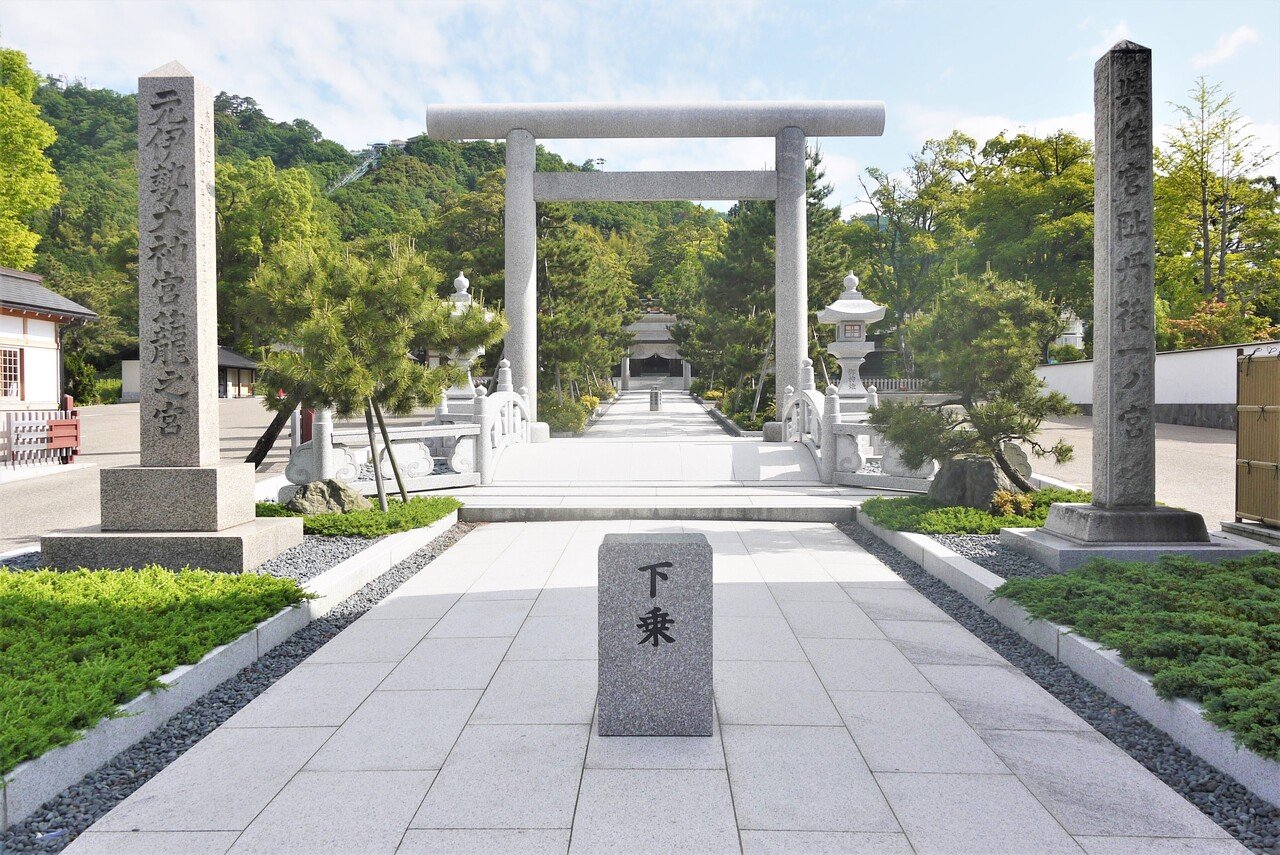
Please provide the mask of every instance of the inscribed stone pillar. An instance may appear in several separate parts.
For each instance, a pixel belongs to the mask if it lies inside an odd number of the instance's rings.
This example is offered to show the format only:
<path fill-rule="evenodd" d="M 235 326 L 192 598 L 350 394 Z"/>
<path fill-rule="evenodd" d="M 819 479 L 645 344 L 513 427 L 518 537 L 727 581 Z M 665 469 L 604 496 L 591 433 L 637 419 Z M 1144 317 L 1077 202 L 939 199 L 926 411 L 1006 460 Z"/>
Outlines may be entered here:
<path fill-rule="evenodd" d="M 1095 506 L 1106 508 L 1151 507 L 1155 504 L 1154 343 L 1153 138 L 1150 49 L 1122 40 L 1095 64 L 1095 255 L 1093 490 Z"/>
<path fill-rule="evenodd" d="M 1005 530 L 1002 540 L 1056 568 L 1067 569 L 1090 557 L 1089 548 L 1120 547 L 1113 555 L 1138 558 L 1138 553 L 1123 550 L 1134 544 L 1164 544 L 1196 547 L 1210 541 L 1204 521 L 1197 513 L 1155 505 L 1153 185 L 1151 50 L 1122 40 L 1095 64 L 1095 154 L 1093 504 L 1054 503 L 1042 531 Z"/>
<path fill-rule="evenodd" d="M 621 391 L 625 392 L 630 390 L 630 355 L 624 355 L 621 361 L 620 381 Z"/>
<path fill-rule="evenodd" d="M 536 205 L 533 194 L 536 147 L 534 136 L 526 130 L 515 129 L 507 136 L 506 153 L 505 224 L 505 286 L 504 309 L 510 327 L 505 342 L 504 357 L 510 361 L 515 388 L 526 387 L 530 390 L 528 404 L 536 422 L 537 394 L 536 262 Z"/>
<path fill-rule="evenodd" d="M 213 102 L 211 92 L 175 61 L 139 78 L 138 117 L 139 230 L 140 465 L 104 469 L 100 476 L 100 530 L 52 533 L 42 538 L 43 559 L 55 567 L 139 567 L 153 563 L 174 568 L 186 566 L 237 572 L 248 570 L 302 541 L 302 522 L 295 518 L 255 519 L 255 467 L 237 460 L 220 461 L 217 384 Z"/>
<path fill-rule="evenodd" d="M 713 599 L 712 550 L 704 534 L 607 534 L 599 550 L 598 630 L 599 652 L 598 732 L 602 736 L 711 736 L 713 726 L 712 661 Z"/>
<path fill-rule="evenodd" d="M 176 61 L 139 78 L 139 256 L 140 422 L 141 462 L 142 466 L 199 467 L 218 462 L 217 362 L 213 113 L 211 92 Z"/>
<path fill-rule="evenodd" d="M 776 137 L 776 164 L 777 180 L 775 254 L 775 393 L 779 411 L 784 403 L 785 386 L 799 387 L 801 361 L 807 353 L 807 230 L 805 136 L 801 128 L 787 126 Z"/>

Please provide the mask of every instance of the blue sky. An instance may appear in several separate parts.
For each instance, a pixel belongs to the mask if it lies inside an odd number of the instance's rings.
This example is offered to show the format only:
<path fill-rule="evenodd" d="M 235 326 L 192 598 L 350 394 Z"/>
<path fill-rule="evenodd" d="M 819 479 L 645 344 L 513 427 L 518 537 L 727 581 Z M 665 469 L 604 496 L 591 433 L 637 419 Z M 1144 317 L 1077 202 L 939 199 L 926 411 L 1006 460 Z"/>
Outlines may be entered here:
<path fill-rule="evenodd" d="M 584 100 L 880 99 L 887 103 L 887 126 L 883 138 L 820 140 L 837 200 L 853 211 L 862 192 L 857 177 L 866 166 L 900 169 L 925 140 L 959 127 L 984 140 L 1003 128 L 1050 132 L 1062 126 L 1089 136 L 1092 127 L 1091 64 L 1111 43 L 1127 37 L 1153 48 L 1158 122 L 1173 121 L 1167 100 L 1181 100 L 1200 74 L 1231 89 L 1259 137 L 1280 150 L 1280 2 L 946 2 L 871 0 L 867 2 L 443 2 L 80 2 L 0 0 L 0 44 L 25 50 L 36 69 L 132 92 L 138 75 L 176 58 L 214 89 L 253 96 L 275 118 L 305 117 L 348 147 L 419 133 L 428 102 Z M 657 141 L 546 141 L 549 147 L 576 161 L 602 156 L 606 169 L 761 168 L 772 165 L 771 140 Z"/>

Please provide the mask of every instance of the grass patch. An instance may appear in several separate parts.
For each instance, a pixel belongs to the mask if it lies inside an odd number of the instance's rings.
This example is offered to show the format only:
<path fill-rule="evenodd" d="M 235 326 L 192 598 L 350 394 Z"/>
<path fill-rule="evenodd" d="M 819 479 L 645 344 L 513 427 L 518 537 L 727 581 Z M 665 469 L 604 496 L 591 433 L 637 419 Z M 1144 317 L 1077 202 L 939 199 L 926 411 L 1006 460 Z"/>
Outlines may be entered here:
<path fill-rule="evenodd" d="M 1004 527 L 1041 527 L 1047 518 L 1049 506 L 1056 502 L 1090 502 L 1092 498 L 1090 492 L 1051 488 L 1043 488 L 1027 494 L 1033 504 L 1026 514 L 996 514 L 980 509 L 940 505 L 923 496 L 890 498 L 880 497 L 869 499 L 860 508 L 875 524 L 887 529 L 928 534 L 994 534 Z"/>
<path fill-rule="evenodd" d="M 19 763 L 77 739 L 81 731 L 114 714 L 118 706 L 159 685 L 156 679 L 180 665 L 195 663 L 213 648 L 231 641 L 305 595 L 292 580 L 257 574 L 232 574 L 194 570 L 173 571 L 153 565 L 140 570 L 18 571 L 0 567 L 0 774 L 6 774 Z"/>
<path fill-rule="evenodd" d="M 1080 633 L 1119 652 L 1129 666 L 1149 674 L 1161 698 L 1184 697 L 1203 703 L 1207 720 L 1232 732 L 1236 741 L 1265 756 L 1280 760 L 1280 554 L 1266 553 L 1211 565 L 1180 556 L 1164 556 L 1156 564 L 1126 563 L 1096 559 L 1068 573 L 1044 578 L 1009 579 L 995 594 L 1015 600 L 1036 617 L 1071 626 Z"/>
<path fill-rule="evenodd" d="M 258 502 L 256 516 L 264 517 L 303 516 L 305 535 L 377 537 L 431 525 L 461 507 L 462 503 L 453 497 L 433 497 L 415 497 L 406 502 L 388 498 L 388 509 L 385 513 L 377 507 L 367 510 L 305 516 L 290 510 L 278 503 Z"/>

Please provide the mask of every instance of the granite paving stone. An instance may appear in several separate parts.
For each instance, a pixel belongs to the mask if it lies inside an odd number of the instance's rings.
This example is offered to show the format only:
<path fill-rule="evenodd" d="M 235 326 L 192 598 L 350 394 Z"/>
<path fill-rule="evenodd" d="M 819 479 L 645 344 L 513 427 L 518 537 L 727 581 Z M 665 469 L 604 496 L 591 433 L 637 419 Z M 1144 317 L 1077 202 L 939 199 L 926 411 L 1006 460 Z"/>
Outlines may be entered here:
<path fill-rule="evenodd" d="M 308 659 L 310 663 L 399 662 L 426 634 L 436 621 L 432 619 L 366 619 L 362 618 L 326 644 Z"/>
<path fill-rule="evenodd" d="M 589 725 L 467 725 L 410 825 L 415 828 L 571 828 L 589 734 Z"/>
<path fill-rule="evenodd" d="M 659 776 L 649 770 L 588 768 L 584 771 L 575 815 L 570 853 L 615 853 L 646 849 L 649 841 L 660 841 L 662 851 L 700 853 L 735 853 L 740 851 L 737 826 L 727 777 L 723 770 L 684 769 L 663 771 Z"/>
<path fill-rule="evenodd" d="M 722 731 L 738 824 L 742 829 L 897 832 L 901 830 L 851 737 L 843 727 L 747 727 L 724 724 Z"/>
<path fill-rule="evenodd" d="M 597 686 L 595 661 L 578 660 L 552 661 L 515 661 L 508 658 L 498 669 L 470 719 L 475 724 L 563 724 L 590 723 L 594 712 Z"/>
<path fill-rule="evenodd" d="M 1001 656 L 963 627 L 954 622 L 878 620 L 877 625 L 907 659 L 917 665 L 941 664 L 946 665 L 992 665 L 1011 667 Z"/>
<path fill-rule="evenodd" d="M 491 855 L 496 852 L 505 855 L 564 855 L 568 852 L 570 829 L 411 829 L 405 832 L 402 843 L 397 851 L 398 855 Z"/>
<path fill-rule="evenodd" d="M 934 692 L 933 688 L 912 663 L 888 640 L 860 639 L 804 638 L 801 642 L 812 665 L 822 683 L 828 691 Z"/>
<path fill-rule="evenodd" d="M 300 665 L 272 686 L 252 703 L 235 714 L 224 724 L 223 728 L 258 727 L 308 727 L 341 725 L 395 667 L 392 662 L 339 663 L 312 663 L 308 661 Z"/>
<path fill-rule="evenodd" d="M 532 606 L 532 598 L 524 599 L 497 600 L 471 599 L 464 595 L 427 634 L 432 638 L 467 637 L 512 637 L 516 635 Z"/>
<path fill-rule="evenodd" d="M 805 662 L 720 661 L 714 665 L 714 693 L 722 724 L 791 725 L 841 725 L 841 720 L 811 665 Z"/>
<path fill-rule="evenodd" d="M 846 591 L 850 597 L 868 617 L 875 621 L 888 620 L 911 621 L 933 621 L 950 622 L 949 616 L 935 605 L 913 589 L 904 588 L 865 587 L 850 585 L 845 585 Z"/>
<path fill-rule="evenodd" d="M 971 727 L 939 695 L 920 692 L 864 692 L 832 691 L 831 697 L 870 768 L 875 772 L 1008 773 L 1008 769 Z"/>
<path fill-rule="evenodd" d="M 968 722 L 980 732 L 984 729 L 1034 730 L 1070 730 L 1091 731 L 1090 726 L 1022 673 L 994 665 L 961 666 L 951 665 L 919 665 L 919 670 Z"/>
<path fill-rule="evenodd" d="M 181 762 L 170 765 L 91 827 L 96 831 L 240 831 L 246 827 L 332 734 L 333 728 L 311 727 L 229 728 L 221 727 L 183 755 Z"/>
<path fill-rule="evenodd" d="M 376 691 L 343 723 L 307 765 L 307 769 L 336 771 L 381 770 L 434 770 L 440 768 L 475 707 L 482 692 L 474 690 L 437 691 Z"/>
<path fill-rule="evenodd" d="M 1078 855 L 1082 851 L 1056 820 L 1013 775 L 876 773 L 875 778 L 917 854 L 955 855 L 959 853 L 982 853 L 1006 855 Z"/>
<path fill-rule="evenodd" d="M 1098 732 L 1084 731 L 1037 732 L 986 730 L 983 738 L 1071 834 L 1101 836 L 1227 838 L 1227 833 L 1202 814 L 1181 810 L 1186 802 Z"/>
<path fill-rule="evenodd" d="M 799 852 L 808 855 L 912 855 L 913 851 L 905 835 L 900 833 L 876 832 L 822 832 L 743 830 L 740 835 L 743 855 L 794 855 Z"/>
<path fill-rule="evenodd" d="M 479 638 L 425 638 L 397 664 L 377 688 L 383 690 L 411 690 L 486 689 L 510 645 L 510 639 L 505 637 L 483 637 Z"/>
<path fill-rule="evenodd" d="M 883 633 L 867 615 L 849 599 L 843 588 L 837 585 L 836 590 L 840 591 L 840 599 L 832 601 L 796 601 L 779 599 L 779 603 L 796 636 L 802 638 L 883 639 Z"/>
<path fill-rule="evenodd" d="M 297 775 L 244 831 L 229 852 L 235 855 L 310 855 L 327 852 L 365 853 L 372 855 L 395 853 L 406 825 L 426 793 L 435 773 L 430 771 L 320 771 L 304 770 Z"/>

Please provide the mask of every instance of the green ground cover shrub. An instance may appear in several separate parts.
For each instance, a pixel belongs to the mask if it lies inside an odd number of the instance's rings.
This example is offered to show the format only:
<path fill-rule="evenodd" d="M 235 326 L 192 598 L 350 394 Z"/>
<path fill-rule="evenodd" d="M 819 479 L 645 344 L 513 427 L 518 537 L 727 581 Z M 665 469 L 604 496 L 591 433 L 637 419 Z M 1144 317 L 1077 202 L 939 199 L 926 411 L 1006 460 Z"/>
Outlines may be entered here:
<path fill-rule="evenodd" d="M 1238 742 L 1269 758 L 1280 759 L 1280 554 L 1266 553 L 1211 565 L 1180 556 L 1164 556 L 1155 564 L 1097 560 L 1058 576 L 1010 579 L 995 592 L 1018 602 L 1034 616 L 1070 626 L 1083 635 L 1118 651 L 1128 665 L 1151 675 L 1154 687 L 1162 697 L 1185 697 L 1203 703 L 1207 720 L 1230 731 Z"/>
<path fill-rule="evenodd" d="M 554 393 L 539 396 L 538 407 L 538 418 L 549 425 L 551 431 L 559 433 L 581 433 L 585 427 L 589 412 L 580 402 L 571 400 L 566 397 L 563 401 L 559 400 Z"/>
<path fill-rule="evenodd" d="M 872 498 L 862 504 L 861 509 L 876 524 L 887 529 L 928 534 L 994 534 L 1004 527 L 1038 527 L 1044 524 L 1050 505 L 1056 502 L 1089 502 L 1092 498 L 1090 492 L 1051 488 L 1042 488 L 1026 495 L 1031 499 L 1031 510 L 1025 514 L 997 514 L 981 509 L 940 505 L 923 496 L 889 498 L 885 497 Z"/>
<path fill-rule="evenodd" d="M 371 509 L 341 513 L 318 514 L 304 517 L 304 534 L 334 536 L 377 537 L 431 525 L 461 507 L 462 503 L 454 498 L 446 496 L 423 497 L 412 497 L 408 503 L 388 497 L 388 510 L 384 513 L 376 505 Z M 273 502 L 258 502 L 256 513 L 258 517 L 304 516 Z"/>
<path fill-rule="evenodd" d="M 140 570 L 18 571 L 0 567 L 0 774 L 6 774 L 19 763 L 77 739 L 80 731 L 113 714 L 117 706 L 158 685 L 156 679 L 179 665 L 195 663 L 213 648 L 231 641 L 305 595 L 293 580 L 258 574 L 232 574 L 194 570 L 173 571 L 153 565 Z"/>

